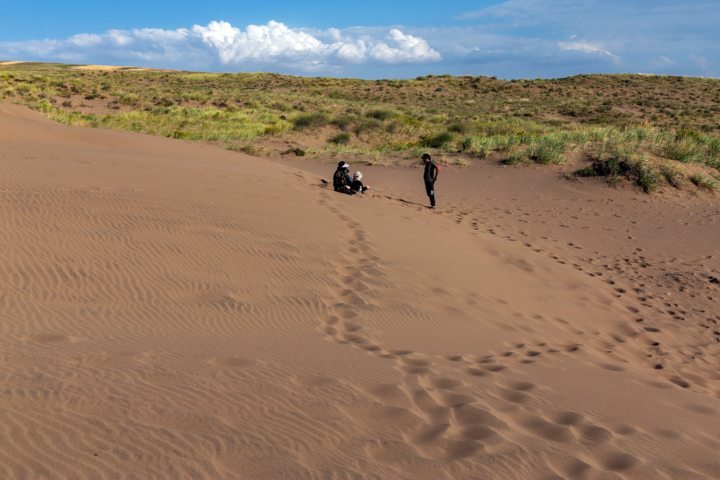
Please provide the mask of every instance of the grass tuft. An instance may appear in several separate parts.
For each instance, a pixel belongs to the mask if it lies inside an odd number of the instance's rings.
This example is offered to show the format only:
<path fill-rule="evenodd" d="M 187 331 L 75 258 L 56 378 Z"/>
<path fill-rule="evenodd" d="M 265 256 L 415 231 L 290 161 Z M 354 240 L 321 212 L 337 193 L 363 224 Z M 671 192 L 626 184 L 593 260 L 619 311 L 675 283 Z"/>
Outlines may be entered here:
<path fill-rule="evenodd" d="M 397 115 L 396 113 L 390 110 L 384 109 L 379 110 L 373 110 L 365 114 L 366 117 L 371 118 L 378 120 L 383 121 L 396 117 Z"/>
<path fill-rule="evenodd" d="M 316 141 L 320 128 L 331 125 L 338 130 L 328 135 L 331 144 L 322 149 L 322 154 L 348 153 L 380 163 L 389 155 L 414 159 L 429 151 L 451 164 L 456 161 L 459 148 L 465 156 L 489 158 L 515 164 L 534 162 L 552 165 L 567 162 L 567 152 L 581 148 L 594 160 L 591 166 L 575 172 L 573 176 L 604 176 L 612 187 L 625 179 L 647 193 L 666 183 L 678 189 L 689 177 L 677 163 L 696 163 L 708 172 L 720 171 L 720 99 L 717 80 L 663 76 L 614 75 L 586 75 L 557 79 L 512 82 L 485 77 L 422 76 L 419 80 L 369 80 L 301 77 L 262 73 L 229 75 L 195 72 L 143 71 L 79 72 L 62 65 L 28 63 L 0 67 L 0 97 L 14 97 L 56 121 L 70 125 L 131 131 L 163 136 L 243 145 L 254 139 L 257 146 L 274 142 L 269 136 L 290 136 L 302 145 Z M 89 112 L 108 106 L 111 113 L 97 116 Z M 358 136 L 358 142 L 348 142 L 352 133 Z M 563 113 L 566 119 L 550 118 Z M 641 156 L 652 153 L 646 163 Z"/>
<path fill-rule="evenodd" d="M 683 136 L 682 139 L 678 141 L 674 141 L 666 144 L 662 151 L 662 155 L 666 158 L 684 163 L 703 163 L 704 157 L 697 144 Z"/>
<path fill-rule="evenodd" d="M 683 180 L 684 176 L 683 172 L 677 168 L 670 166 L 666 166 L 660 170 L 660 173 L 667 183 L 671 186 L 677 189 L 682 189 L 685 184 Z"/>
<path fill-rule="evenodd" d="M 635 170 L 635 185 L 646 193 L 649 193 L 657 190 L 660 186 L 660 179 L 662 178 L 659 172 L 653 167 L 644 162 L 639 162 L 634 166 Z"/>
<path fill-rule="evenodd" d="M 470 126 L 464 123 L 456 122 L 449 126 L 448 129 L 449 132 L 463 134 L 467 133 L 470 129 Z"/>
<path fill-rule="evenodd" d="M 329 143 L 332 143 L 340 145 L 341 144 L 349 144 L 351 139 L 351 137 L 350 133 L 346 132 L 342 132 L 329 139 Z"/>
<path fill-rule="evenodd" d="M 700 172 L 696 172 L 690 176 L 691 182 L 697 186 L 702 189 L 706 189 L 712 191 L 717 191 L 718 187 L 717 183 L 710 177 L 705 174 Z"/>
<path fill-rule="evenodd" d="M 528 157 L 528 152 L 524 150 L 516 150 L 509 153 L 505 158 L 504 163 L 511 165 L 515 165 L 524 164 L 530 163 L 530 159 Z"/>
<path fill-rule="evenodd" d="M 307 113 L 305 114 L 301 114 L 294 118 L 293 122 L 294 124 L 294 130 L 298 131 L 302 131 L 306 129 L 311 128 L 321 127 L 327 125 L 330 121 L 329 115 L 322 113 Z"/>
<path fill-rule="evenodd" d="M 439 134 L 422 140 L 423 145 L 430 148 L 441 148 L 452 143 L 454 141 L 454 137 L 452 133 L 448 132 L 443 132 Z"/>
<path fill-rule="evenodd" d="M 537 163 L 544 164 L 562 164 L 567 162 L 567 160 L 563 155 L 564 152 L 567 146 L 566 142 L 561 137 L 549 135 L 550 136 L 543 137 L 538 144 L 533 147 L 532 155 Z"/>

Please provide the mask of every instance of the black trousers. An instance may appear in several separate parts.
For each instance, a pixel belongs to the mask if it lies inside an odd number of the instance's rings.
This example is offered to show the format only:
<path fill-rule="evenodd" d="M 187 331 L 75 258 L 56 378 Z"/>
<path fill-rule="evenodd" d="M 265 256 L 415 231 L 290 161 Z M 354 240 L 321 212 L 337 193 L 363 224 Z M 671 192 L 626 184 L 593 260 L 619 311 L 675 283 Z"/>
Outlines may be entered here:
<path fill-rule="evenodd" d="M 434 181 L 429 181 L 425 180 L 425 183 L 426 191 L 431 203 L 431 206 L 435 206 L 434 185 Z"/>

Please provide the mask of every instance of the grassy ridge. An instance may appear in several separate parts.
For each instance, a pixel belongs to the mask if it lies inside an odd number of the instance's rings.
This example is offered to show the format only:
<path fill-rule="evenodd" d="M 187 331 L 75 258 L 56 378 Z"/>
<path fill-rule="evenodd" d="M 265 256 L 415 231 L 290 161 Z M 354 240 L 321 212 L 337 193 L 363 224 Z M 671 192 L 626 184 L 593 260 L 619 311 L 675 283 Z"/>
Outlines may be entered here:
<path fill-rule="evenodd" d="M 383 162 L 390 158 L 417 158 L 428 150 L 448 162 L 462 164 L 476 158 L 488 157 L 511 164 L 561 164 L 567 162 L 569 152 L 581 149 L 593 164 L 577 172 L 575 176 L 604 176 L 612 186 L 629 179 L 647 193 L 665 185 L 677 188 L 693 185 L 700 189 L 715 190 L 720 168 L 720 81 L 712 79 L 635 75 L 583 75 L 561 79 L 505 81 L 486 77 L 425 76 L 410 80 L 373 80 L 296 77 L 265 73 L 216 74 L 151 70 L 123 69 L 110 72 L 76 70 L 67 65 L 26 63 L 0 67 L 0 96 L 15 98 L 63 124 L 134 131 L 183 139 L 222 142 L 226 148 L 257 154 L 279 140 L 291 140 L 303 147 L 291 151 L 317 156 L 356 155 Z"/>

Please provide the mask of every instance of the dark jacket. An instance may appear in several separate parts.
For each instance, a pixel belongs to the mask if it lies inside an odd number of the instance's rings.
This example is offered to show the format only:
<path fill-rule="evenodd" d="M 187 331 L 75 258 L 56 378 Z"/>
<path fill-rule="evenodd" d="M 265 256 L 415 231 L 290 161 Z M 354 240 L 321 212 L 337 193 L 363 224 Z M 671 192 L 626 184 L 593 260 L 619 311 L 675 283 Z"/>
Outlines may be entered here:
<path fill-rule="evenodd" d="M 358 191 L 362 193 L 364 193 L 367 189 L 368 191 L 368 187 L 364 187 L 361 181 L 359 180 L 353 180 L 351 185 L 351 189 L 354 191 Z"/>
<path fill-rule="evenodd" d="M 432 160 L 424 164 L 425 165 L 423 177 L 425 182 L 435 182 L 437 175 L 437 166 Z"/>
<path fill-rule="evenodd" d="M 349 171 L 345 168 L 338 168 L 335 173 L 333 177 L 333 187 L 335 191 L 342 192 L 346 192 L 345 186 L 352 186 L 352 181 L 349 175 Z"/>

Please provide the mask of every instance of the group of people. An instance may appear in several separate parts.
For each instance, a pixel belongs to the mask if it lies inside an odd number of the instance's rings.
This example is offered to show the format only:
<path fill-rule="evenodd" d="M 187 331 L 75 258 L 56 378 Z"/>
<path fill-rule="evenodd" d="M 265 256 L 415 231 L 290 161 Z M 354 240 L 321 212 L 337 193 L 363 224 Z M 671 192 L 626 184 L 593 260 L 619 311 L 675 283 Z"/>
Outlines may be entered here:
<path fill-rule="evenodd" d="M 352 178 L 349 173 L 349 166 L 346 162 L 340 161 L 333 177 L 333 186 L 335 191 L 352 195 L 356 193 L 365 193 L 365 191 L 370 190 L 374 191 L 368 186 L 364 186 L 361 180 L 362 178 L 362 173 L 358 171 L 354 173 Z"/>
<path fill-rule="evenodd" d="M 369 190 L 374 191 L 370 186 L 363 185 L 361 172 L 355 172 L 351 177 L 349 171 L 349 165 L 343 161 L 340 161 L 333 177 L 333 186 L 335 191 L 338 192 L 352 195 L 358 193 L 364 193 Z M 436 209 L 436 205 L 434 191 L 434 185 L 438 178 L 439 172 L 439 168 L 432 160 L 429 154 L 423 154 L 422 159 L 425 165 L 423 176 L 427 194 L 430 200 L 431 205 L 430 209 Z"/>

